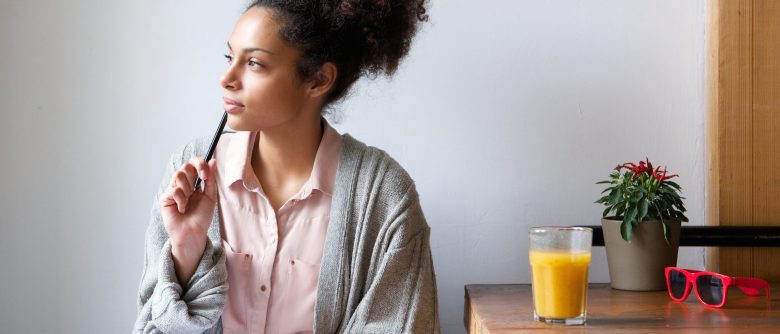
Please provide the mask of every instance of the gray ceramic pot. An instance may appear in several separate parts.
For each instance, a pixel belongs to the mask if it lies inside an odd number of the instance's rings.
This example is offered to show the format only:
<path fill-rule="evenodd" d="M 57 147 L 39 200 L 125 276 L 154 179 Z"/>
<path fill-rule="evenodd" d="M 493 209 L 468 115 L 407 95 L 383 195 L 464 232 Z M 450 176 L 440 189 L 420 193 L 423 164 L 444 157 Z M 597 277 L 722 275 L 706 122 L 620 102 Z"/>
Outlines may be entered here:
<path fill-rule="evenodd" d="M 605 245 L 607 254 L 611 285 L 615 289 L 637 291 L 653 291 L 666 289 L 666 283 L 664 275 L 665 266 L 676 266 L 678 253 L 681 221 L 677 220 L 665 220 L 671 230 L 670 246 L 665 242 L 661 221 L 643 221 L 638 224 L 638 228 L 633 231 L 633 236 L 630 243 L 622 239 L 620 231 L 620 220 L 602 219 L 602 225 Z"/>

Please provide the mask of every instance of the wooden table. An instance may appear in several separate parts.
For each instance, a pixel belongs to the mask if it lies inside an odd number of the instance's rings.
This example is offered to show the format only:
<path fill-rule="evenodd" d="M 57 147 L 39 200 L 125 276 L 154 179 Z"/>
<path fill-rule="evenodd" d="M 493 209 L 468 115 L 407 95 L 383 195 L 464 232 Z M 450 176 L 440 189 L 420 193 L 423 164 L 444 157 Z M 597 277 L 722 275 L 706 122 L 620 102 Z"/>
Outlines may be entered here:
<path fill-rule="evenodd" d="M 590 284 L 589 289 L 586 326 L 551 325 L 533 321 L 531 286 L 527 284 L 482 285 L 466 285 L 465 290 L 465 310 L 464 319 L 466 328 L 469 334 L 538 332 L 545 333 L 656 333 L 661 332 L 706 333 L 780 333 L 780 294 L 777 283 L 772 283 L 771 299 L 767 300 L 764 295 L 757 297 L 747 296 L 734 287 L 730 288 L 726 306 L 721 309 L 710 309 L 701 304 L 692 294 L 685 303 L 671 302 L 666 291 L 650 292 L 631 292 L 611 289 L 608 284 Z"/>

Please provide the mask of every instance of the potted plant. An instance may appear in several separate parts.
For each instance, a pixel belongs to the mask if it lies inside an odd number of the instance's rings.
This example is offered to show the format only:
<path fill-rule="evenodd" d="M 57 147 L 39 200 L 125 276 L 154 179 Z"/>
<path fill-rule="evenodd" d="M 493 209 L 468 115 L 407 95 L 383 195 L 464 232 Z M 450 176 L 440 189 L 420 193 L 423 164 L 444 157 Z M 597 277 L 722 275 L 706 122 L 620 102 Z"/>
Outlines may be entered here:
<path fill-rule="evenodd" d="M 685 209 L 680 195 L 681 187 L 671 179 L 679 175 L 667 175 L 666 168 L 655 167 L 647 158 L 637 164 L 629 163 L 618 165 L 610 175 L 610 179 L 596 183 L 609 185 L 601 194 L 606 194 L 595 202 L 606 206 L 602 216 L 602 228 L 607 255 L 611 286 L 616 289 L 639 291 L 650 291 L 667 289 L 663 269 L 668 266 L 676 266 L 681 222 L 687 222 L 688 218 L 684 215 Z"/>

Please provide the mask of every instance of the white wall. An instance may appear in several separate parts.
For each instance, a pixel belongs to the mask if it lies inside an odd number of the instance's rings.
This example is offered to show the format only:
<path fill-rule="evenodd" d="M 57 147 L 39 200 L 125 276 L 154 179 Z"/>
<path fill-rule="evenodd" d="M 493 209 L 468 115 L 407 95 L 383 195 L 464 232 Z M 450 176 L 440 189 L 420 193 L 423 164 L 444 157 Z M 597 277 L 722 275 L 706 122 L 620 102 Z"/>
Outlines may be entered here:
<path fill-rule="evenodd" d="M 360 83 L 351 100 L 344 103 L 336 128 L 391 153 L 415 177 L 432 233 L 432 248 L 438 279 L 443 332 L 463 333 L 463 285 L 470 283 L 529 282 L 526 228 L 539 225 L 599 224 L 600 207 L 593 203 L 601 189 L 593 183 L 605 177 L 616 163 L 650 157 L 679 174 L 692 224 L 704 223 L 704 67 L 705 13 L 704 0 L 674 1 L 492 1 L 434 0 L 430 22 L 419 36 L 410 55 L 394 79 Z M 0 149 L 3 177 L 0 232 L 0 323 L 8 333 L 101 333 L 130 331 L 135 314 L 135 296 L 142 264 L 143 238 L 154 191 L 169 153 L 191 138 L 211 134 L 221 115 L 219 75 L 223 69 L 224 43 L 245 1 L 174 3 L 170 1 L 1 1 L 0 6 Z M 609 281 L 603 248 L 595 247 L 590 280 Z M 682 249 L 680 266 L 703 268 L 702 249 Z"/>

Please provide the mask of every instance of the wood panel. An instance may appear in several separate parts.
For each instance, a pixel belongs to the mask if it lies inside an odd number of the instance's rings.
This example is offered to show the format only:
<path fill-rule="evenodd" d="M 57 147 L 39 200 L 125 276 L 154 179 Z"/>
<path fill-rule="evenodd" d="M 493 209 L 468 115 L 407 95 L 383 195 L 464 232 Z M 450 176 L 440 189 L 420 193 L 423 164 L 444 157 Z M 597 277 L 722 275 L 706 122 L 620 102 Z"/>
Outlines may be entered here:
<path fill-rule="evenodd" d="M 780 0 L 754 0 L 753 19 L 752 102 L 753 124 L 753 225 L 780 225 Z M 776 280 L 780 278 L 780 260 L 780 248 L 755 248 L 753 252 L 753 275 Z"/>
<path fill-rule="evenodd" d="M 753 8 L 751 0 L 721 0 L 719 4 L 719 75 L 718 79 L 719 91 L 717 110 L 719 161 L 719 224 L 731 226 L 753 226 L 752 159 L 752 71 L 752 28 Z M 753 250 L 749 248 L 722 248 L 719 253 L 719 270 L 730 275 L 752 276 L 753 260 Z"/>
<path fill-rule="evenodd" d="M 705 138 L 708 155 L 706 159 L 706 177 L 705 216 L 707 225 L 720 225 L 719 210 L 720 195 L 719 162 L 719 121 L 718 117 L 719 95 L 719 69 L 720 11 L 719 0 L 708 0 L 707 5 L 708 18 L 707 22 L 708 28 L 706 32 L 706 85 L 707 95 L 706 106 L 709 116 L 705 118 L 706 126 Z M 719 272 L 719 261 L 720 255 L 718 247 L 705 247 L 706 257 L 706 270 Z"/>
<path fill-rule="evenodd" d="M 711 151 L 708 165 L 711 169 L 708 208 L 709 223 L 732 226 L 780 225 L 780 175 L 776 170 L 780 169 L 780 87 L 780 0 L 711 0 L 711 30 L 718 38 L 709 40 L 711 61 L 708 80 L 717 80 L 716 87 L 708 83 L 710 91 L 710 118 L 709 122 Z M 780 280 L 780 266 L 774 265 L 780 257 L 780 248 L 725 248 L 709 252 L 708 268 L 732 275 L 756 276 L 772 280 Z"/>

